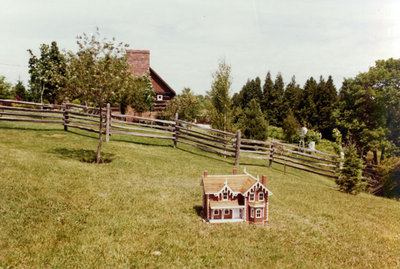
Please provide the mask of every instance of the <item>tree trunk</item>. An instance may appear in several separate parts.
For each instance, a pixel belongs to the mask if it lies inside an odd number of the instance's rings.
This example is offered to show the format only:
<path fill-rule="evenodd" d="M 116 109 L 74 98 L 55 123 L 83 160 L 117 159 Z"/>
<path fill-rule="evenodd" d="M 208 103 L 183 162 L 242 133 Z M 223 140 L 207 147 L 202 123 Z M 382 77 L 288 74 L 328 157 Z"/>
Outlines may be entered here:
<path fill-rule="evenodd" d="M 377 150 L 373 150 L 373 161 L 375 165 L 378 165 L 378 155 Z"/>
<path fill-rule="evenodd" d="M 99 164 L 101 159 L 101 150 L 102 144 L 103 126 L 103 119 L 102 106 L 100 106 L 100 117 L 99 134 L 99 141 L 97 151 L 96 163 Z"/>

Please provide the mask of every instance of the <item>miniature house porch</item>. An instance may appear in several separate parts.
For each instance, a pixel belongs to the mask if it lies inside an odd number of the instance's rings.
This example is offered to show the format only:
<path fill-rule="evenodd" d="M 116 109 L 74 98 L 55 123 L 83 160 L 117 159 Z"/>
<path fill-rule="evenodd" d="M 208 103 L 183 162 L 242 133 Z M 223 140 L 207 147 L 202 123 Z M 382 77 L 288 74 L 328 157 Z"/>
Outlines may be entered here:
<path fill-rule="evenodd" d="M 203 219 L 211 223 L 228 222 L 240 222 L 263 223 L 268 220 L 268 198 L 272 193 L 265 187 L 266 181 L 266 176 L 262 176 L 262 182 L 245 171 L 243 174 L 237 174 L 237 170 L 233 169 L 233 175 L 209 175 L 205 171 L 202 179 L 203 193 Z"/>

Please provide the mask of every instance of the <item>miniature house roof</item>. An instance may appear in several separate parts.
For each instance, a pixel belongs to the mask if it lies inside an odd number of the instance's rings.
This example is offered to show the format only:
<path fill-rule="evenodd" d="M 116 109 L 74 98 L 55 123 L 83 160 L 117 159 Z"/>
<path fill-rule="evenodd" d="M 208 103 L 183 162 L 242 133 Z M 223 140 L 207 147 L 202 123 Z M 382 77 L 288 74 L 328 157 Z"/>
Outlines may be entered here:
<path fill-rule="evenodd" d="M 244 172 L 246 174 L 228 175 L 209 175 L 203 176 L 202 185 L 206 194 L 217 194 L 225 190 L 229 190 L 236 194 L 240 193 L 246 196 L 249 191 L 254 191 L 255 188 L 263 188 L 269 195 L 272 194 L 259 180 L 248 173 Z"/>

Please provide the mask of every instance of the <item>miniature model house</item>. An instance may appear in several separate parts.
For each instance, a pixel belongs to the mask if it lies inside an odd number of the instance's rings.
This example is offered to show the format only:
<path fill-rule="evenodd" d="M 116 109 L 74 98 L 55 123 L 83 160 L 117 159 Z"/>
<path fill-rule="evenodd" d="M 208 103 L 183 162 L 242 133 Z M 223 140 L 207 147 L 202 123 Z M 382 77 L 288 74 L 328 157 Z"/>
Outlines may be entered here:
<path fill-rule="evenodd" d="M 263 223 L 268 221 L 268 197 L 273 194 L 266 188 L 266 177 L 264 174 L 261 181 L 248 173 L 244 170 L 244 174 L 237 174 L 237 170 L 233 169 L 233 175 L 208 175 L 205 170 L 202 180 L 203 192 L 203 219 L 211 223 L 224 222 L 240 222 L 244 221 L 252 223 Z"/>

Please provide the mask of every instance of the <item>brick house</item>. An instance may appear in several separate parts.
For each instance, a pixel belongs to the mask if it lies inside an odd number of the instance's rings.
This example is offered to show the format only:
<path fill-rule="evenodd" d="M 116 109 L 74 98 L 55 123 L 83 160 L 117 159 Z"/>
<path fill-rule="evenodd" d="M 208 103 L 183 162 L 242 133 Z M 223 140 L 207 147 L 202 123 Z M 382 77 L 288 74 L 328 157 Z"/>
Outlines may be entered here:
<path fill-rule="evenodd" d="M 243 174 L 237 174 L 237 169 L 233 169 L 233 175 L 208 175 L 207 171 L 204 172 L 201 185 L 203 186 L 203 210 L 202 212 L 204 220 L 211 223 L 232 222 L 246 222 L 263 224 L 268 220 L 268 197 L 273 194 L 266 187 L 266 177 L 264 174 L 261 181 L 244 170 Z"/>
<path fill-rule="evenodd" d="M 128 61 L 132 67 L 132 71 L 135 75 L 140 76 L 144 75 L 149 72 L 152 85 L 155 92 L 155 104 L 154 111 L 161 111 L 165 110 L 167 101 L 168 101 L 175 97 L 176 95 L 175 91 L 158 75 L 150 65 L 150 50 L 127 50 L 127 55 Z"/>

